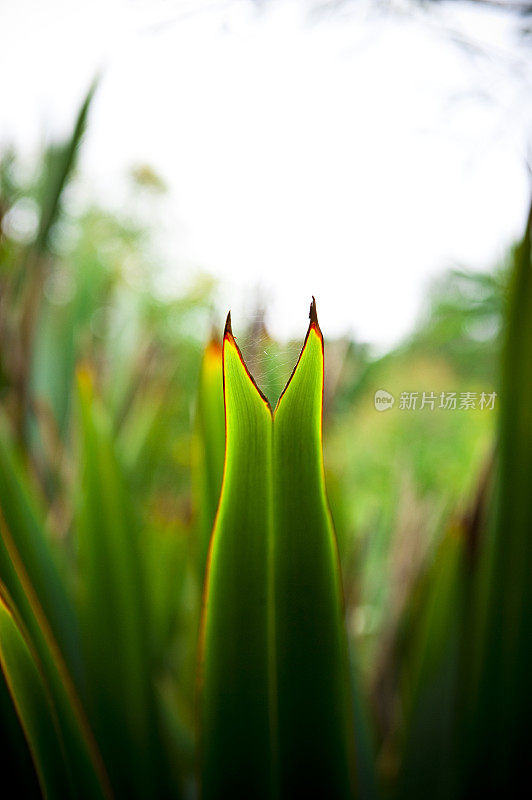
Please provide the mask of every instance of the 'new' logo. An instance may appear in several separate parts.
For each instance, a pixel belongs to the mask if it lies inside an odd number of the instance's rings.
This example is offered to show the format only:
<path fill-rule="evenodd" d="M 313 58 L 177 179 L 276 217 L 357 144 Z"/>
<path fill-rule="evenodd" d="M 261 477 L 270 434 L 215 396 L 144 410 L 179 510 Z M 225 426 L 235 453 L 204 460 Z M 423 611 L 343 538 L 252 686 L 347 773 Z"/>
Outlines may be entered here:
<path fill-rule="evenodd" d="M 381 389 L 375 392 L 374 399 L 374 403 L 376 411 L 385 411 L 391 409 L 395 403 L 395 399 L 393 395 L 385 390 Z"/>

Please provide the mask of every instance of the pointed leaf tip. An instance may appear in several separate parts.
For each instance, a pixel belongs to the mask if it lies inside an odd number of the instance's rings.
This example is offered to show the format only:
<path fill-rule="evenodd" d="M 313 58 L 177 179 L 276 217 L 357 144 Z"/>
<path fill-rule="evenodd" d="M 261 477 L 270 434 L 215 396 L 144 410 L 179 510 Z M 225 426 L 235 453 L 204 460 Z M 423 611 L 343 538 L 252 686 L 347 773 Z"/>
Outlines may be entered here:
<path fill-rule="evenodd" d="M 312 297 L 312 301 L 310 306 L 309 317 L 311 323 L 315 323 L 316 325 L 320 324 L 318 322 L 317 314 L 315 297 L 313 295 Z"/>
<path fill-rule="evenodd" d="M 231 311 L 229 311 L 226 320 L 224 331 L 224 337 L 228 334 L 232 334 L 231 315 Z"/>

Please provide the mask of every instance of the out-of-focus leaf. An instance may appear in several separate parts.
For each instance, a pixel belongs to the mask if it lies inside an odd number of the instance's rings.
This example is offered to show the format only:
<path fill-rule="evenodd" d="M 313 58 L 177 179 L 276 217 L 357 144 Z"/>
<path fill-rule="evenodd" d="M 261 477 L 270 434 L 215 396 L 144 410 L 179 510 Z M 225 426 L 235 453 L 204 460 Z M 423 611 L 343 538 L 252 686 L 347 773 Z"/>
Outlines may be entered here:
<path fill-rule="evenodd" d="M 3 674 L 0 668 L 0 773 L 6 785 L 17 785 L 20 796 L 33 800 L 38 800 L 42 796 L 28 745 Z"/>
<path fill-rule="evenodd" d="M 17 354 L 9 366 L 10 378 L 17 396 L 15 408 L 16 427 L 19 440 L 24 446 L 28 445 L 34 398 L 32 394 L 33 370 L 35 366 L 34 352 L 46 276 L 49 271 L 48 255 L 50 234 L 60 212 L 62 195 L 74 168 L 77 151 L 85 129 L 88 111 L 96 85 L 96 81 L 90 88 L 78 114 L 72 135 L 63 145 L 49 148 L 46 155 L 38 200 L 39 208 L 39 225 L 35 236 L 28 246 L 4 292 L 17 314 L 16 323 L 7 326 L 3 334 L 7 341 L 7 347 Z M 63 429 L 70 390 L 71 382 L 63 398 L 55 396 L 57 408 L 52 409 L 59 416 L 55 419 Z M 66 338 L 70 345 L 60 359 L 62 363 L 59 372 L 65 374 L 72 362 L 73 331 L 69 331 Z"/>
<path fill-rule="evenodd" d="M 352 716 L 354 727 L 354 748 L 356 771 L 356 787 L 355 796 L 365 800 L 375 800 L 380 796 L 376 770 L 375 768 L 376 756 L 373 739 L 373 733 L 370 722 L 369 710 L 362 689 L 356 652 L 353 643 L 348 641 L 350 660 L 352 707 Z"/>
<path fill-rule="evenodd" d="M 400 798 L 452 797 L 457 785 L 455 740 L 459 730 L 457 723 L 458 705 L 468 596 L 467 583 L 471 576 L 466 568 L 466 537 L 462 522 L 449 526 L 430 566 L 420 579 L 403 615 L 401 636 L 403 640 L 394 657 L 401 669 L 402 713 L 405 737 L 398 794 Z"/>
<path fill-rule="evenodd" d="M 60 797 L 75 797 L 61 739 L 60 731 L 55 718 L 55 710 L 48 695 L 44 679 L 24 636 L 9 607 L 6 593 L 0 589 L 0 664 L 31 751 L 43 795 L 51 800 Z"/>
<path fill-rule="evenodd" d="M 529 684 L 532 667 L 532 558 L 530 486 L 532 475 L 532 413 L 530 403 L 522 400 L 532 395 L 532 276 L 529 219 L 525 237 L 516 252 L 506 314 L 506 331 L 502 365 L 498 450 L 496 455 L 495 494 L 487 509 L 486 497 L 478 497 L 483 510 L 463 530 L 450 528 L 441 545 L 435 559 L 416 592 L 402 626 L 408 647 L 396 655 L 405 676 L 403 685 L 406 738 L 398 797 L 481 798 L 516 796 L 528 779 L 528 763 L 532 739 L 530 724 L 532 705 Z"/>
<path fill-rule="evenodd" d="M 509 291 L 501 375 L 499 431 L 496 477 L 494 523 L 491 527 L 482 560 L 476 612 L 480 621 L 478 631 L 479 640 L 471 683 L 471 727 L 469 731 L 468 756 L 471 768 L 463 796 L 474 797 L 516 796 L 529 781 L 529 762 L 532 745 L 532 693 L 529 688 L 532 671 L 532 505 L 530 499 L 532 472 L 532 315 L 531 210 L 524 238 L 516 251 Z"/>
<path fill-rule="evenodd" d="M 56 719 L 63 743 L 67 762 L 76 778 L 76 790 L 78 798 L 110 798 L 111 793 L 105 769 L 62 654 L 42 607 L 14 544 L 14 539 L 1 512 L 0 514 L 0 533 L 3 583 L 8 587 L 13 587 L 13 602 L 28 634 L 40 663 L 42 674 L 57 713 Z"/>
<path fill-rule="evenodd" d="M 79 689 L 83 681 L 79 631 L 74 609 L 61 580 L 47 537 L 22 473 L 9 449 L 0 436 L 0 511 L 5 524 L 0 541 L 0 578 L 5 584 L 25 623 L 32 634 L 32 615 L 26 616 L 24 612 L 28 594 L 35 594 L 70 671 Z"/>
<path fill-rule="evenodd" d="M 88 113 L 97 84 L 95 80 L 90 87 L 78 112 L 73 132 L 65 144 L 53 150 L 50 156 L 47 178 L 44 184 L 40 200 L 41 212 L 39 227 L 35 241 L 34 246 L 37 251 L 43 250 L 46 246 L 49 233 L 58 213 L 61 196 L 74 167 L 78 149 L 86 127 Z"/>
<path fill-rule="evenodd" d="M 220 495 L 223 472 L 225 445 L 225 427 L 222 364 L 222 349 L 216 340 L 212 339 L 205 350 L 202 362 L 197 402 L 196 427 L 193 445 L 194 449 L 193 471 L 198 532 L 198 564 L 201 579 L 203 576 L 210 539 Z"/>
<path fill-rule="evenodd" d="M 140 563 L 137 519 L 132 508 L 121 469 L 114 452 L 108 424 L 94 397 L 91 376 L 87 370 L 80 370 L 78 382 L 82 444 L 82 493 L 77 522 L 80 571 L 80 611 L 83 645 L 87 666 L 87 692 L 89 713 L 117 795 L 131 797 L 164 797 L 163 787 L 166 776 L 163 756 L 158 745 L 158 730 L 154 692 L 151 679 L 152 655 L 142 568 Z"/>
<path fill-rule="evenodd" d="M 46 403 L 56 428 L 57 437 L 64 437 L 66 433 L 70 414 L 74 371 L 75 367 L 75 346 L 77 322 L 74 303 L 70 302 L 60 307 L 45 301 L 40 313 L 38 335 L 34 343 L 34 359 L 32 367 L 32 392 L 41 404 Z"/>
<path fill-rule="evenodd" d="M 176 529 L 175 525 L 164 527 L 160 526 L 147 528 L 143 533 L 140 551 L 147 597 L 149 602 L 149 631 L 155 665 L 161 667 L 168 650 L 169 645 L 176 631 L 183 595 L 183 586 L 185 582 L 189 542 L 186 530 Z"/>
<path fill-rule="evenodd" d="M 341 587 L 336 543 L 325 492 L 321 446 L 321 424 L 323 385 L 323 345 L 313 303 L 309 330 L 297 365 L 272 417 L 271 409 L 249 375 L 231 331 L 229 317 L 224 338 L 223 360 L 227 439 L 223 487 L 212 538 L 207 578 L 202 645 L 201 763 L 203 796 L 306 797 L 351 798 L 354 790 L 354 746 L 346 637 L 343 625 Z"/>

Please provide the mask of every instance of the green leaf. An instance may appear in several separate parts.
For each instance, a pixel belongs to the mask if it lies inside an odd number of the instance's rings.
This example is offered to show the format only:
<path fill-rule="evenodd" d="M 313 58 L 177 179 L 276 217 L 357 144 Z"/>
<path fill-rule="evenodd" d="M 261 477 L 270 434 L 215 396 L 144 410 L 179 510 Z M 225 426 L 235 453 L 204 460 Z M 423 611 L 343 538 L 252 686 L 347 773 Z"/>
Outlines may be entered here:
<path fill-rule="evenodd" d="M 9 583 L 17 588 L 17 610 L 20 614 L 21 619 L 28 621 L 27 630 L 32 642 L 34 651 L 38 655 L 43 675 L 57 711 L 57 722 L 61 732 L 67 760 L 76 778 L 77 794 L 78 798 L 110 798 L 111 793 L 103 764 L 91 731 L 88 725 L 73 683 L 62 656 L 39 602 L 27 578 L 23 565 L 17 560 L 16 565 L 9 563 Z M 0 516 L 0 530 L 2 541 L 14 541 L 1 515 Z"/>
<path fill-rule="evenodd" d="M 222 492 L 212 538 L 207 578 L 202 641 L 201 760 L 203 797 L 239 796 L 268 797 L 326 796 L 331 799 L 354 796 L 353 756 L 354 749 L 347 647 L 342 612 L 341 584 L 336 542 L 326 499 L 321 444 L 323 380 L 323 343 L 313 302 L 310 327 L 299 360 L 274 415 L 246 368 L 227 321 L 224 339 L 223 362 L 226 421 L 226 454 Z"/>
<path fill-rule="evenodd" d="M 266 798 L 271 796 L 271 768 L 270 682 L 269 625 L 268 570 L 271 541 L 271 475 L 272 419 L 270 407 L 253 382 L 245 366 L 228 325 L 224 338 L 223 359 L 227 437 L 225 465 L 221 498 L 210 548 L 202 639 L 201 769 L 203 798 L 240 797 Z"/>
<path fill-rule="evenodd" d="M 225 423 L 222 366 L 222 350 L 218 342 L 213 338 L 206 347 L 202 362 L 197 400 L 197 406 L 193 444 L 193 483 L 198 530 L 198 567 L 201 579 L 203 579 L 209 544 L 221 490 L 225 450 Z"/>
<path fill-rule="evenodd" d="M 24 732 L 22 728 L 1 668 L 0 669 L 0 773 L 6 785 L 16 785 L 21 796 L 25 798 L 39 800 L 42 796 L 37 776 Z"/>
<path fill-rule="evenodd" d="M 45 682 L 24 636 L 9 607 L 6 593 L 0 587 L 0 664 L 31 752 L 43 794 L 47 798 L 74 797 L 69 773 L 66 762 L 59 728 L 55 718 L 55 710 L 48 694 Z"/>
<path fill-rule="evenodd" d="M 459 699 L 461 694 L 468 611 L 470 596 L 471 571 L 466 548 L 468 531 L 461 522 L 451 524 L 442 539 L 433 559 L 419 579 L 403 614 L 394 659 L 400 670 L 402 695 L 401 718 L 405 731 L 397 797 L 404 799 L 430 796 L 453 797 L 456 790 L 458 749 L 456 744 L 461 732 Z"/>
<path fill-rule="evenodd" d="M 59 574 L 46 532 L 21 470 L 9 448 L 0 435 L 0 510 L 4 523 L 4 531 L 0 539 L 0 576 L 23 617 L 24 623 L 31 631 L 31 614 L 26 617 L 24 610 L 28 594 L 35 594 L 71 673 L 78 687 L 82 686 L 83 676 L 79 631 L 74 609 Z"/>
<path fill-rule="evenodd" d="M 352 754 L 354 745 L 350 716 L 349 669 L 337 546 L 326 496 L 322 457 L 323 341 L 313 305 L 309 330 L 299 361 L 275 411 L 273 434 L 274 562 L 279 752 L 281 797 L 320 796 L 331 798 L 352 797 Z"/>
<path fill-rule="evenodd" d="M 33 246 L 37 252 L 45 249 L 50 231 L 59 213 L 61 197 L 75 166 L 79 147 L 86 129 L 88 113 L 97 84 L 97 80 L 94 80 L 89 89 L 78 112 L 71 136 L 64 144 L 52 150 L 49 156 L 49 167 L 40 200 L 41 214 L 38 232 Z"/>
<path fill-rule="evenodd" d="M 472 679 L 473 711 L 470 733 L 472 768 L 467 789 L 478 792 L 479 796 L 515 796 L 521 781 L 528 781 L 528 759 L 531 741 L 532 694 L 529 689 L 532 670 L 532 639 L 530 627 L 532 616 L 532 504 L 530 500 L 530 485 L 532 473 L 532 296 L 532 261 L 531 256 L 532 206 L 524 237 L 516 251 L 508 295 L 501 375 L 499 429 L 493 521 L 482 558 L 477 602 L 478 644 Z"/>
<path fill-rule="evenodd" d="M 89 713 L 116 792 L 121 796 L 136 797 L 157 796 L 166 778 L 162 753 L 157 745 L 159 733 L 156 715 L 156 704 L 151 675 L 152 657 L 137 521 L 123 473 L 115 454 L 109 425 L 94 396 L 91 375 L 87 370 L 80 370 L 78 380 L 82 446 L 82 486 L 77 518 L 80 576 L 80 613 L 83 649 L 87 666 L 87 693 Z"/>
<path fill-rule="evenodd" d="M 531 214 L 523 241 L 516 250 L 506 307 L 505 340 L 501 369 L 499 431 L 495 465 L 495 493 L 491 498 L 491 475 L 482 481 L 475 512 L 461 529 L 451 525 L 410 606 L 410 613 L 404 621 L 407 649 L 398 655 L 406 680 L 403 685 L 406 738 L 398 796 L 408 798 L 434 796 L 455 798 L 517 796 L 527 779 L 530 744 L 532 645 L 529 622 L 532 617 L 532 506 L 530 502 L 530 478 L 532 474 L 532 413 L 529 399 L 532 393 L 532 313 Z"/>
<path fill-rule="evenodd" d="M 79 653 L 71 652 L 77 641 L 77 632 L 71 608 L 61 583 L 36 514 L 23 487 L 22 480 L 16 471 L 5 449 L 0 445 L 0 579 L 6 588 L 37 655 L 48 691 L 53 700 L 67 758 L 78 783 L 78 796 L 87 798 L 110 797 L 107 777 L 100 756 L 84 714 L 69 668 L 78 664 Z M 64 660 L 69 657 L 69 666 Z"/>

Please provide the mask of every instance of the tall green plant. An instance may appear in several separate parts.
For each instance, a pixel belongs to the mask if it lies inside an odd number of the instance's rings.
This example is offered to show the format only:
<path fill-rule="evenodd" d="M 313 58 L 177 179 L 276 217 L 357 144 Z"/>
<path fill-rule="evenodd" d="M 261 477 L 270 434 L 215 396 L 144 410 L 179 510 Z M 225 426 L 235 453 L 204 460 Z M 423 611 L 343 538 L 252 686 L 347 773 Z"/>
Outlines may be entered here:
<path fill-rule="evenodd" d="M 227 440 L 222 491 L 210 548 L 202 636 L 200 769 L 203 798 L 228 796 L 348 798 L 354 791 L 353 739 L 346 639 L 343 623 L 340 573 L 335 539 L 325 493 L 321 445 L 323 381 L 323 341 L 313 301 L 308 332 L 297 364 L 274 412 L 250 376 L 232 333 L 229 315 L 224 335 L 223 366 Z"/>

